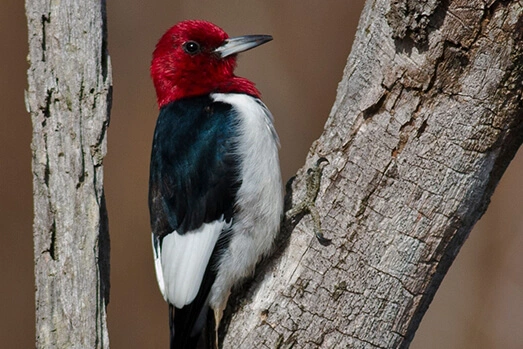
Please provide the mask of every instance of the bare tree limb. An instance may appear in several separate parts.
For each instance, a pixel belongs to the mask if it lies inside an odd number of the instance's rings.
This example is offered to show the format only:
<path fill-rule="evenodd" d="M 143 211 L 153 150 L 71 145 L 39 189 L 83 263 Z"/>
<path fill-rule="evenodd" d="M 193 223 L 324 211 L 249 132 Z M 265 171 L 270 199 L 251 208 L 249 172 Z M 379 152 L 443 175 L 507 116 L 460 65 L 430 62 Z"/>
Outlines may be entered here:
<path fill-rule="evenodd" d="M 109 237 L 103 189 L 103 159 L 106 153 L 106 131 L 108 126 L 111 94 L 111 68 L 107 51 L 105 1 L 69 1 L 27 0 L 26 5 L 29 39 L 29 53 L 28 88 L 25 101 L 33 123 L 32 158 L 34 197 L 34 243 L 36 290 L 36 348 L 109 348 L 106 318 L 106 307 L 109 300 Z"/>
<path fill-rule="evenodd" d="M 473 226 L 485 211 L 496 185 L 523 140 L 523 5 L 522 1 L 436 0 L 367 1 L 361 17 L 355 42 L 340 84 L 336 101 L 322 135 L 312 147 L 307 162 L 290 187 L 288 208 L 303 201 L 307 171 L 319 157 L 327 158 L 316 203 L 325 235 L 333 242 L 325 248 L 315 239 L 310 215 L 302 215 L 303 219 L 286 220 L 276 254 L 262 265 L 243 298 L 232 303 L 229 312 L 230 320 L 224 339 L 224 348 L 408 348 L 421 320 L 444 276 Z"/>

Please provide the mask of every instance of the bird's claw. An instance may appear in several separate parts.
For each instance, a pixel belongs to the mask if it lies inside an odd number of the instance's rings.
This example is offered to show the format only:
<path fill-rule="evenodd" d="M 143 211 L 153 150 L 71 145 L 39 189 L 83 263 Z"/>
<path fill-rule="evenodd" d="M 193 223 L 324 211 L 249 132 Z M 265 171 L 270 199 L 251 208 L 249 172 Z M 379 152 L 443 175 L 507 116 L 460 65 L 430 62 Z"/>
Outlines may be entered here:
<path fill-rule="evenodd" d="M 328 246 L 332 243 L 332 239 L 325 238 L 321 231 L 317 231 L 316 230 L 315 235 L 319 243 L 324 246 Z"/>
<path fill-rule="evenodd" d="M 315 165 L 307 170 L 306 187 L 306 195 L 305 199 L 290 210 L 287 215 L 289 217 L 294 217 L 303 212 L 310 213 L 314 226 L 315 235 L 319 243 L 324 246 L 330 245 L 332 241 L 331 239 L 325 238 L 321 230 L 321 220 L 315 205 L 315 201 L 320 188 L 320 183 L 322 174 L 323 166 L 320 166 L 324 163 L 330 163 L 325 157 L 321 157 L 316 161 Z"/>

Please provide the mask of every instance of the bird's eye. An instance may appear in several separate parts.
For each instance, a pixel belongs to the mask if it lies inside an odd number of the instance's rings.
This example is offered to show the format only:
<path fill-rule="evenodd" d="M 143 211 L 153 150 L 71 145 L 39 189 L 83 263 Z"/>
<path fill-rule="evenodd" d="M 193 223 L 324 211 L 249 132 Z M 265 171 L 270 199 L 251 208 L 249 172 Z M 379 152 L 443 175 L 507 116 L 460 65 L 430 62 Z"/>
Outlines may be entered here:
<path fill-rule="evenodd" d="M 194 55 L 200 52 L 200 46 L 197 42 L 193 41 L 189 41 L 185 43 L 184 42 L 183 47 L 184 51 L 190 55 Z"/>

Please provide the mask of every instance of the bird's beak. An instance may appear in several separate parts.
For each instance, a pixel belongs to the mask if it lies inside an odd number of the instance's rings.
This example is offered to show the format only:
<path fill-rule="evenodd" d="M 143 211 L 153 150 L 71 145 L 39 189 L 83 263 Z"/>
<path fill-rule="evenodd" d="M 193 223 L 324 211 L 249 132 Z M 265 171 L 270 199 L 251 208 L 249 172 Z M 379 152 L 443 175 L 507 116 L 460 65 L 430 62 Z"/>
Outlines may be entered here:
<path fill-rule="evenodd" d="M 220 58 L 224 58 L 237 53 L 243 52 L 263 44 L 272 40 L 272 36 L 268 35 L 246 35 L 238 37 L 229 38 L 224 41 L 223 44 L 214 50 L 214 53 L 218 54 Z"/>

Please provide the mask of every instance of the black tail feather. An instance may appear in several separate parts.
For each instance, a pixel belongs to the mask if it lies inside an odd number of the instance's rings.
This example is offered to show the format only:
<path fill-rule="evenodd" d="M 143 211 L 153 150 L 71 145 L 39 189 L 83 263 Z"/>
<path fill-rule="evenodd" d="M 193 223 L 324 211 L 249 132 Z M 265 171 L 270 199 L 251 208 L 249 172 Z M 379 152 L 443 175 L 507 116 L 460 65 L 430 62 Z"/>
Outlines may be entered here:
<path fill-rule="evenodd" d="M 170 336 L 170 349 L 203 349 L 208 347 L 204 344 L 203 346 L 199 344 L 202 332 L 201 329 L 194 331 L 195 318 L 198 314 L 193 310 L 191 305 L 186 306 L 181 309 L 175 308 L 173 305 L 169 304 L 169 314 Z"/>
<path fill-rule="evenodd" d="M 210 308 L 207 309 L 206 319 L 204 320 L 205 325 L 201 332 L 192 335 L 187 328 L 187 322 L 177 321 L 175 317 L 175 311 L 178 315 L 178 319 L 184 318 L 180 312 L 184 313 L 184 309 L 178 309 L 169 303 L 169 315 L 170 337 L 170 349 L 218 349 L 217 344 L 217 340 L 216 325 L 213 310 Z"/>
<path fill-rule="evenodd" d="M 214 313 L 213 311 L 210 307 L 208 311 L 207 319 L 204 331 L 205 337 L 205 341 L 207 344 L 207 348 L 212 349 L 218 349 L 218 345 L 217 341 L 218 341 L 216 330 L 216 323 Z"/>
<path fill-rule="evenodd" d="M 174 321 L 175 309 L 173 305 L 169 304 L 169 318 L 170 338 L 170 349 L 174 349 L 175 347 L 175 323 Z"/>

